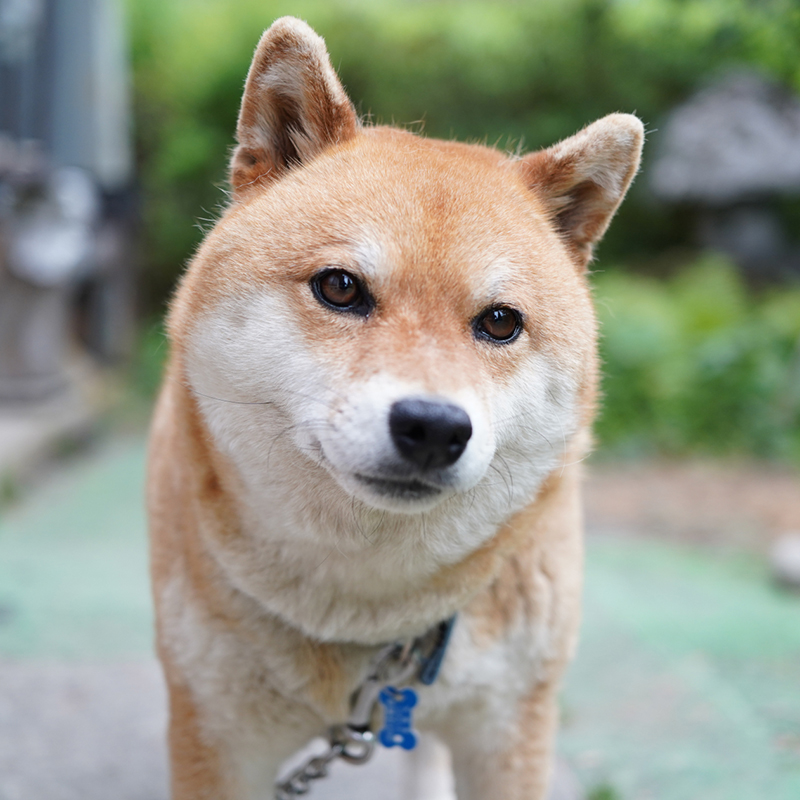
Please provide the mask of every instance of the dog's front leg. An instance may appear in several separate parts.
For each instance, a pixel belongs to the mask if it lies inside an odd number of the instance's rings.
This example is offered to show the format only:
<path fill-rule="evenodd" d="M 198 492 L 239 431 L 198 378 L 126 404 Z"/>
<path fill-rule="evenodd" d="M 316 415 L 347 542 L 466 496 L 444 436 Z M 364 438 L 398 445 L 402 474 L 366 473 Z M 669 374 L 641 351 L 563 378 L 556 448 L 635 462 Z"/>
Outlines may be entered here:
<path fill-rule="evenodd" d="M 457 713 L 444 734 L 452 753 L 457 800 L 545 800 L 552 768 L 553 747 L 557 723 L 556 680 L 537 684 L 519 703 L 512 717 L 501 725 L 485 716 L 466 710 L 461 714 Z"/>
<path fill-rule="evenodd" d="M 171 800 L 237 800 L 243 795 L 237 790 L 236 783 L 225 764 L 227 760 L 220 742 L 206 731 L 201 721 L 201 713 L 189 688 L 184 684 L 170 681 L 169 690 L 170 721 L 168 734 L 170 762 Z"/>
<path fill-rule="evenodd" d="M 171 800 L 273 800 L 275 796 L 275 783 L 281 763 L 310 739 L 315 731 L 294 725 L 283 728 L 262 718 L 259 724 L 253 724 L 254 720 L 241 713 L 227 713 L 219 707 L 212 710 L 201 708 L 196 698 L 185 684 L 170 681 L 169 690 L 170 721 L 169 726 L 169 742 L 171 785 Z M 206 720 L 211 714 L 218 716 L 210 725 Z"/>

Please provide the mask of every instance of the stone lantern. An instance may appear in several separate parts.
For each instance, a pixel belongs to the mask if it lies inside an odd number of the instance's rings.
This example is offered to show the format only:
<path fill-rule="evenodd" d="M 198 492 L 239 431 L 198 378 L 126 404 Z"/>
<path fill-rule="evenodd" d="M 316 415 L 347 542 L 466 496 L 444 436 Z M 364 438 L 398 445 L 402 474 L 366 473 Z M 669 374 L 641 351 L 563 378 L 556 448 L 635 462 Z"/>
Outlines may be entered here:
<path fill-rule="evenodd" d="M 748 273 L 768 277 L 800 273 L 800 247 L 793 243 L 773 207 L 780 198 L 800 198 L 800 100 L 783 88 L 752 72 L 740 71 L 728 75 L 704 88 L 670 114 L 660 132 L 658 154 L 650 172 L 651 188 L 662 201 L 692 206 L 697 210 L 699 240 L 704 246 L 726 253 Z"/>
<path fill-rule="evenodd" d="M 131 335 L 133 318 L 132 231 L 132 167 L 127 59 L 119 0 L 4 0 L 0 5 L 0 407 L 48 401 L 69 389 L 71 365 L 76 361 L 97 363 L 123 355 Z"/>

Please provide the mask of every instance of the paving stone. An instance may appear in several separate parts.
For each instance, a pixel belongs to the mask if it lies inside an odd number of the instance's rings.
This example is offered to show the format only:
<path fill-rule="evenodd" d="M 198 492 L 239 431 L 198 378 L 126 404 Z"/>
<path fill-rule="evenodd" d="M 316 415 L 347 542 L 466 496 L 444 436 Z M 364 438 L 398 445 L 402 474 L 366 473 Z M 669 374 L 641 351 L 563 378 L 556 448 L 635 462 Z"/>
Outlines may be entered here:
<path fill-rule="evenodd" d="M 164 730 L 165 693 L 161 676 L 154 661 L 106 664 L 97 664 L 21 661 L 0 661 L 0 800 L 167 800 Z"/>

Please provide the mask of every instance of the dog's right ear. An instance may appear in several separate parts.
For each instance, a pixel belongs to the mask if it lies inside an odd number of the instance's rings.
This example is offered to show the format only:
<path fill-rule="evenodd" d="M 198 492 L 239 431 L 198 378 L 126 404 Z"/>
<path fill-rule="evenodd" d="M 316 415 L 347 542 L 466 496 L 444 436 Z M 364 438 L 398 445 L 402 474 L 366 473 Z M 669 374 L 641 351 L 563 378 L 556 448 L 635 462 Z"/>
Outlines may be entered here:
<path fill-rule="evenodd" d="M 585 269 L 591 259 L 594 247 L 601 238 L 626 193 L 639 166 L 645 130 L 641 121 L 631 114 L 610 114 L 588 126 L 578 133 L 547 149 L 530 154 L 518 162 L 518 168 L 525 183 L 543 199 L 561 236 L 581 269 Z"/>
<path fill-rule="evenodd" d="M 329 146 L 353 137 L 360 127 L 356 113 L 333 69 L 323 40 L 305 23 L 293 17 L 283 17 L 275 22 L 263 35 L 257 47 L 247 78 L 236 131 L 238 144 L 231 159 L 230 180 L 235 199 L 242 199 L 254 188 L 276 179 L 296 165 L 308 162 Z"/>

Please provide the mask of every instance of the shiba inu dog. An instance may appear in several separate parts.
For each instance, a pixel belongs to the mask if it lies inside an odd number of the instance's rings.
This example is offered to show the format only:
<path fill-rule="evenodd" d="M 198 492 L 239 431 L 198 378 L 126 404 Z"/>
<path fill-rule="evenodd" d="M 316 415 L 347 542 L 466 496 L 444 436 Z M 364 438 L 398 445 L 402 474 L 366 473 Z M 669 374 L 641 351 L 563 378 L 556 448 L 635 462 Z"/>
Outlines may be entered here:
<path fill-rule="evenodd" d="M 536 800 L 546 796 L 560 676 L 576 644 L 582 571 L 578 462 L 587 454 L 597 387 L 596 327 L 586 276 L 587 263 L 638 168 L 644 128 L 636 117 L 613 113 L 547 150 L 518 158 L 488 147 L 426 139 L 400 129 L 362 125 L 331 66 L 323 41 L 302 21 L 284 17 L 263 34 L 247 77 L 230 171 L 232 203 L 200 248 L 176 294 L 169 317 L 171 356 L 151 433 L 149 496 L 158 648 L 169 688 L 172 791 L 174 800 L 272 798 L 279 763 L 327 726 L 347 718 L 350 698 L 384 645 L 417 637 L 459 613 L 438 681 L 420 690 L 415 725 L 435 732 L 451 749 L 459 800 Z"/>

